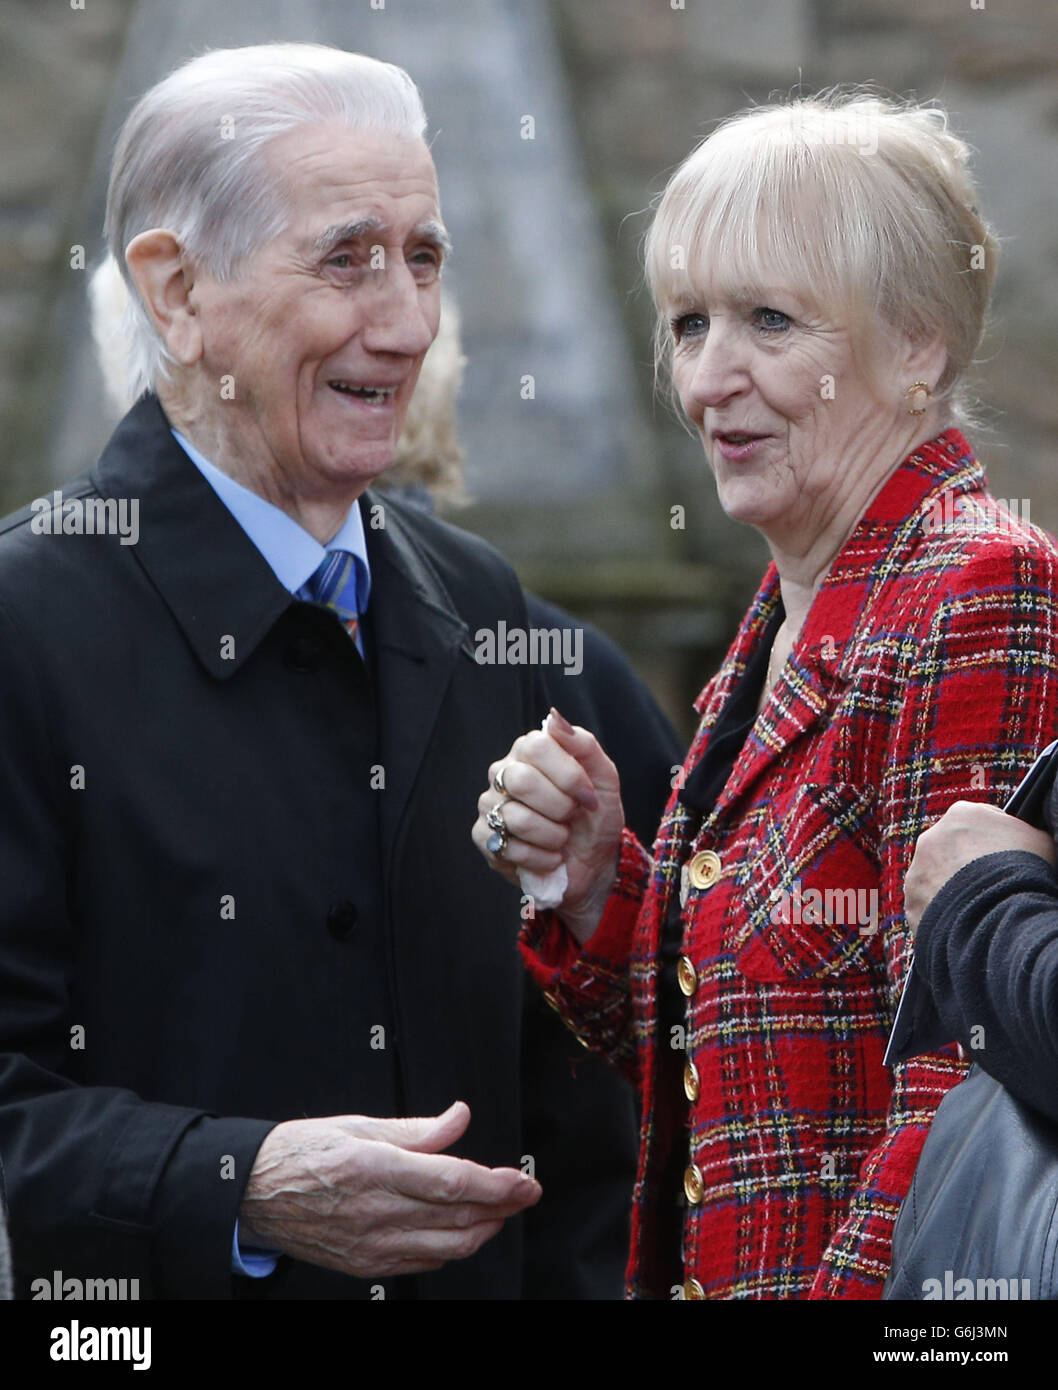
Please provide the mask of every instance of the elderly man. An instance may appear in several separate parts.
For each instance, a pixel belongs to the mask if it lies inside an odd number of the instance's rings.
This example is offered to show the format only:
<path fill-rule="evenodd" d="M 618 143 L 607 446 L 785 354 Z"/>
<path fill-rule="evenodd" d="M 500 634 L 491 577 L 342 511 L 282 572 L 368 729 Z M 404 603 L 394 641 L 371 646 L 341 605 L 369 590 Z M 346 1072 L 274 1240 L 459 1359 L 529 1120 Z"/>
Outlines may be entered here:
<path fill-rule="evenodd" d="M 480 767 L 543 713 L 537 670 L 474 661 L 474 632 L 527 621 L 512 571 L 483 543 L 365 490 L 389 464 L 421 363 L 437 328 L 445 234 L 417 90 L 399 68 L 319 46 L 276 45 L 207 54 L 171 74 L 133 109 L 114 152 L 107 237 L 129 280 L 134 406 L 90 474 L 0 527 L 0 629 L 5 677 L 0 695 L 0 1131 L 19 1293 L 65 1278 L 137 1278 L 140 1297 L 422 1297 L 617 1296 L 632 1162 L 631 1104 L 608 1077 L 571 1064 L 572 1041 L 537 997 L 523 994 L 515 944 L 520 902 L 477 859 L 468 839 Z"/>

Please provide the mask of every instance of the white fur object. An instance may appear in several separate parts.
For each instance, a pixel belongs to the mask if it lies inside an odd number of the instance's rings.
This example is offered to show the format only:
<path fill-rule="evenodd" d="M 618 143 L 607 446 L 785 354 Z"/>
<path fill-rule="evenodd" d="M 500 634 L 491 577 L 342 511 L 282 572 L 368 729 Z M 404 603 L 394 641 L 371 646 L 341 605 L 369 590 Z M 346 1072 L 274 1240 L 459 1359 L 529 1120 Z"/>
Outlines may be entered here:
<path fill-rule="evenodd" d="M 534 907 L 542 911 L 554 909 L 561 904 L 568 886 L 568 873 L 564 863 L 555 870 L 543 875 L 524 869 L 518 869 L 518 876 L 522 891 L 533 899 Z M 550 713 L 542 723 L 542 731 L 550 735 Z"/>

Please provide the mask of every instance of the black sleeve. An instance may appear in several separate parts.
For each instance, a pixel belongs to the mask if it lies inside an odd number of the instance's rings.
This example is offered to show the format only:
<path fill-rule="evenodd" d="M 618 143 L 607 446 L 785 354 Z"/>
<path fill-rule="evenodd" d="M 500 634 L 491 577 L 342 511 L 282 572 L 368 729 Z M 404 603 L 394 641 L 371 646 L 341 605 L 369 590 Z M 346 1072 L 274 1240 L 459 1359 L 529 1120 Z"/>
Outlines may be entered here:
<path fill-rule="evenodd" d="M 141 1297 L 229 1297 L 231 1292 L 230 1253 L 235 1220 L 255 1153 L 272 1124 L 267 1121 L 213 1118 L 195 1109 L 145 1101 L 126 1088 L 76 1084 L 71 1075 L 72 986 L 78 923 L 68 901 L 71 853 L 62 797 L 69 780 L 51 743 L 49 723 L 24 640 L 0 608 L 0 783 L 4 794 L 0 809 L 0 1138 L 17 1292 L 26 1297 L 31 1280 L 59 1270 L 73 1278 L 139 1278 Z"/>
<path fill-rule="evenodd" d="M 960 869 L 939 891 L 922 917 L 916 939 L 915 964 L 929 984 L 941 1018 L 973 1060 L 1020 1099 L 1058 1122 L 1058 879 L 1047 861 L 1029 852 L 1006 850 L 987 855 Z"/>

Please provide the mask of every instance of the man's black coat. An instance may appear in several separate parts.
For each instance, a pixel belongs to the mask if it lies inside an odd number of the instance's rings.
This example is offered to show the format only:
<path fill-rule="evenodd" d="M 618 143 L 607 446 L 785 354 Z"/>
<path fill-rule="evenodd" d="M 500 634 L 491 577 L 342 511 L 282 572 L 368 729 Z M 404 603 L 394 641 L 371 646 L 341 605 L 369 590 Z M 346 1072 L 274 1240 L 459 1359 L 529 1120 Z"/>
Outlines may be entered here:
<path fill-rule="evenodd" d="M 520 897 L 486 866 L 468 838 L 487 765 L 541 717 L 538 671 L 474 661 L 476 630 L 526 624 L 523 599 L 511 569 L 482 541 L 369 492 L 361 499 L 374 581 L 366 627 L 368 669 L 330 611 L 293 599 L 172 437 L 158 401 L 149 395 L 126 416 L 90 476 L 63 490 L 64 499 L 137 499 L 140 538 L 125 546 L 117 535 L 47 534 L 29 510 L 3 524 L 0 539 L 0 1131 L 19 1293 L 37 1277 L 139 1277 L 141 1297 L 365 1297 L 371 1285 L 288 1260 L 264 1282 L 231 1277 L 229 1247 L 243 1189 L 262 1137 L 281 1119 L 346 1113 L 434 1115 L 459 1098 L 472 1107 L 470 1130 L 453 1151 L 492 1166 L 533 1161 L 544 1199 L 471 1258 L 414 1280 L 378 1280 L 389 1297 L 618 1296 L 634 1157 L 631 1102 L 621 1085 L 575 1045 L 524 978 L 515 946 Z"/>

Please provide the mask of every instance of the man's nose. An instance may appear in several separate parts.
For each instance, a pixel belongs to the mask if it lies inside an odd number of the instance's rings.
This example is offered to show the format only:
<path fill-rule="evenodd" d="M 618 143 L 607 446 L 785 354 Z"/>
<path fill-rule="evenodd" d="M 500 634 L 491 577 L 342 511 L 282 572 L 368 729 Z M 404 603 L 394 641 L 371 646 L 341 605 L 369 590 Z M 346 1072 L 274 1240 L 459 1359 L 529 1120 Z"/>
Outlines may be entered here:
<path fill-rule="evenodd" d="M 427 293 L 407 265 L 403 262 L 390 264 L 376 270 L 374 280 L 364 302 L 365 321 L 362 336 L 365 347 L 374 352 L 387 352 L 415 357 L 426 351 L 437 333 L 433 310 L 436 296 Z"/>

